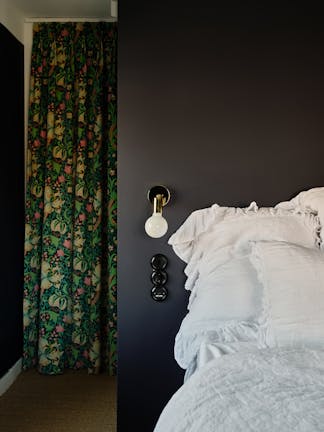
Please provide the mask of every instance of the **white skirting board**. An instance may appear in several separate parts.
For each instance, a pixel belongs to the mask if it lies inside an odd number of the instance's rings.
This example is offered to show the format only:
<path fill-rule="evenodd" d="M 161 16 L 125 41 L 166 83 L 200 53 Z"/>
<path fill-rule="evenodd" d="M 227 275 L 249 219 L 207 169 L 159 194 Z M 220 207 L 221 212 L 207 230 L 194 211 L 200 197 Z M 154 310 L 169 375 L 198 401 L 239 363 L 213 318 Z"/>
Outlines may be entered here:
<path fill-rule="evenodd" d="M 9 388 L 14 382 L 22 370 L 22 359 L 19 359 L 16 363 L 0 380 L 0 396 L 2 396 Z"/>

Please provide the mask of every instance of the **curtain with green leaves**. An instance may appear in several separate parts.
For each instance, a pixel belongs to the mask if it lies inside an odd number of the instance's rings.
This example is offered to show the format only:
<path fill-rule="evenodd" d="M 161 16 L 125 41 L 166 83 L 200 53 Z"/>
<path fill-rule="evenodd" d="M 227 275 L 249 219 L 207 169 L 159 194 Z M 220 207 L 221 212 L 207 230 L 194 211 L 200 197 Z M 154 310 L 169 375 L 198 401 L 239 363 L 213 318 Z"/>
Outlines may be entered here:
<path fill-rule="evenodd" d="M 117 115 L 116 86 L 116 50 L 117 28 L 115 23 L 40 23 L 34 25 L 32 54 L 28 135 L 25 248 L 24 314 L 24 345 L 23 364 L 25 369 L 36 365 L 41 373 L 50 374 L 62 373 L 65 368 L 87 368 L 91 374 L 105 370 L 112 374 L 116 371 L 116 228 L 117 203 L 116 198 L 116 131 Z"/>

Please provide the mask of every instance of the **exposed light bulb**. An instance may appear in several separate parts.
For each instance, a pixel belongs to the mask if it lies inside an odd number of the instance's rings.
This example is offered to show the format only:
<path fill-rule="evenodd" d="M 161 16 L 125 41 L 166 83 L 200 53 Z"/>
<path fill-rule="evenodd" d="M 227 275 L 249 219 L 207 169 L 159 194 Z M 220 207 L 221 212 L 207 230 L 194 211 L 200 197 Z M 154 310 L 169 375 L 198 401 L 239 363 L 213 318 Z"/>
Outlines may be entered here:
<path fill-rule="evenodd" d="M 165 218 L 163 218 L 162 214 L 158 212 L 154 212 L 151 217 L 148 218 L 145 224 L 145 230 L 148 235 L 153 238 L 159 238 L 165 235 L 168 229 L 168 224 Z"/>

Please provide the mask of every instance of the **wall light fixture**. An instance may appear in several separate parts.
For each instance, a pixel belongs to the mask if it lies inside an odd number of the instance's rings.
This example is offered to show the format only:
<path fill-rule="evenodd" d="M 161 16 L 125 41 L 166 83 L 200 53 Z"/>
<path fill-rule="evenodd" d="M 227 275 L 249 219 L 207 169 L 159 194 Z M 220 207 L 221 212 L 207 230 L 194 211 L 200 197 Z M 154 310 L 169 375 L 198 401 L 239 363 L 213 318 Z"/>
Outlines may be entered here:
<path fill-rule="evenodd" d="M 170 192 L 165 186 L 159 185 L 151 188 L 148 192 L 147 198 L 153 205 L 153 212 L 152 216 L 148 218 L 145 224 L 145 230 L 148 235 L 153 238 L 159 238 L 165 235 L 168 229 L 168 224 L 166 220 L 162 215 L 162 208 L 169 202 L 170 198 Z"/>

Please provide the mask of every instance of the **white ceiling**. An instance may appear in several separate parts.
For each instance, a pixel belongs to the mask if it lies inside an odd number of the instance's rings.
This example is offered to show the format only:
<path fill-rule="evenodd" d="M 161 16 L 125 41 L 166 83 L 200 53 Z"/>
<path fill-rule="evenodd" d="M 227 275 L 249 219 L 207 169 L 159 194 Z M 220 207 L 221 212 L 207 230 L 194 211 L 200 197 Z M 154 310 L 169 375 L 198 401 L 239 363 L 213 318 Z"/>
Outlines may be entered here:
<path fill-rule="evenodd" d="M 66 18 L 70 17 L 89 18 L 110 18 L 110 0 L 11 0 L 12 3 L 15 4 L 18 9 L 22 11 L 23 15 L 30 18 L 34 17 L 37 18 Z"/>

